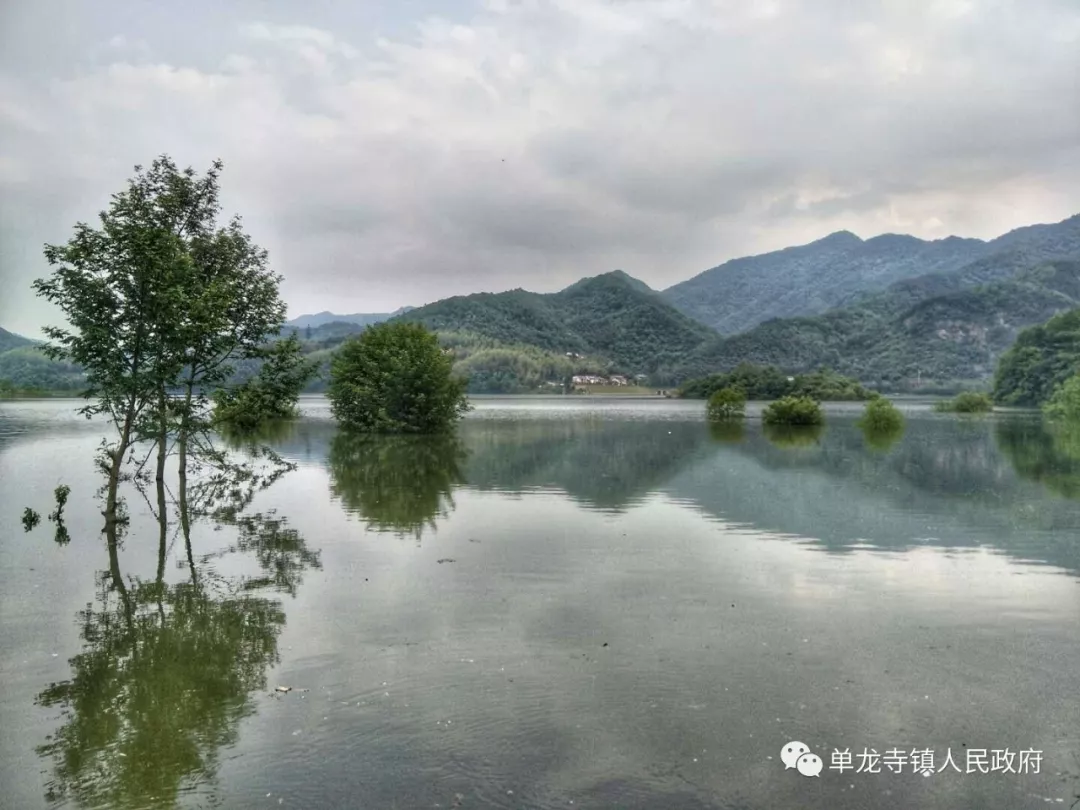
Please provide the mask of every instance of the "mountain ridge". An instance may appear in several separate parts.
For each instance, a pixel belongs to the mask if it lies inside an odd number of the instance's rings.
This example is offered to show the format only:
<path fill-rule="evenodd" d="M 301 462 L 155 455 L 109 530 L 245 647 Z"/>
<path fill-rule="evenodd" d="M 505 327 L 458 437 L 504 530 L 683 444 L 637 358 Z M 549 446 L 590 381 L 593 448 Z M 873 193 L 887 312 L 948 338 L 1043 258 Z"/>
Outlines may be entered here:
<path fill-rule="evenodd" d="M 727 335 L 743 332 L 774 318 L 812 316 L 859 303 L 907 282 L 935 293 L 933 278 L 945 287 L 952 274 L 971 268 L 968 278 L 959 279 L 954 288 L 999 279 L 1042 260 L 1069 257 L 1080 236 L 1080 213 L 1056 223 L 1023 225 L 989 241 L 953 236 L 928 241 L 906 234 L 885 233 L 864 240 L 849 231 L 838 231 L 812 242 L 767 253 L 733 259 L 663 290 L 661 294 L 681 311 Z M 1006 270 L 979 277 L 977 263 L 1001 268 L 1005 252 L 1012 252 L 1018 260 Z M 1063 249 L 1051 248 L 1060 241 Z"/>

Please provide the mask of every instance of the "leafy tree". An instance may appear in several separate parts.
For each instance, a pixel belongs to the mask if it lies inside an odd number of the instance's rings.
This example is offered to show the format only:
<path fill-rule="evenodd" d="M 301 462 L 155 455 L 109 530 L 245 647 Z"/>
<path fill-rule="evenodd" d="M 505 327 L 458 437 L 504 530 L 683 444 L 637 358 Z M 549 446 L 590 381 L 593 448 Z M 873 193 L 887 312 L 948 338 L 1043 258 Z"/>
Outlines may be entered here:
<path fill-rule="evenodd" d="M 63 311 L 70 327 L 45 329 L 50 341 L 43 350 L 48 356 L 77 364 L 85 373 L 85 414 L 108 413 L 117 431 L 116 441 L 106 446 L 103 467 L 107 473 L 106 521 L 115 520 L 122 462 L 134 442 L 151 437 L 158 446 L 157 480 L 163 477 L 168 433 L 176 430 L 181 478 L 187 475 L 189 437 L 209 424 L 204 414 L 211 392 L 232 375 L 232 361 L 254 356 L 284 321 L 285 307 L 278 294 L 279 277 L 268 272 L 266 252 L 254 245 L 236 217 L 224 228 L 217 227 L 220 160 L 201 178 L 191 168 L 180 171 L 168 156 L 160 156 L 145 170 L 138 166 L 126 189 L 114 196 L 97 229 L 79 222 L 74 237 L 64 246 L 46 246 L 46 259 L 56 268 L 50 278 L 34 282 L 36 291 Z"/>
<path fill-rule="evenodd" d="M 136 440 L 145 414 L 162 404 L 162 391 L 177 378 L 183 361 L 176 351 L 176 330 L 179 312 L 186 302 L 184 281 L 189 277 L 190 258 L 183 244 L 184 210 L 175 205 L 167 190 L 171 166 L 161 158 L 146 172 L 140 166 L 125 190 L 113 195 L 109 208 L 101 213 L 99 229 L 80 222 L 67 245 L 46 245 L 45 258 L 54 269 L 50 277 L 33 282 L 36 292 L 63 312 L 69 327 L 46 327 L 44 331 L 51 341 L 42 348 L 47 357 L 75 362 L 85 370 L 84 415 L 107 414 L 116 430 L 115 442 L 103 446 L 102 466 L 107 475 L 105 516 L 107 524 L 117 520 L 117 491 L 125 455 Z"/>
<path fill-rule="evenodd" d="M 1020 332 L 1013 347 L 1002 356 L 995 372 L 993 398 L 996 402 L 1007 405 L 1040 405 L 1048 401 L 1058 386 L 1080 371 L 1080 308 L 1055 316 L 1043 324 L 1031 327 Z"/>
<path fill-rule="evenodd" d="M 742 389 L 731 387 L 725 387 L 714 392 L 709 398 L 707 405 L 707 416 L 710 421 L 722 421 L 744 418 L 745 412 L 746 396 Z"/>
<path fill-rule="evenodd" d="M 808 397 L 802 397 L 786 396 L 772 403 L 764 410 L 762 418 L 764 423 L 770 425 L 822 425 L 824 421 L 824 415 L 817 401 Z"/>
<path fill-rule="evenodd" d="M 1080 374 L 1076 374 L 1058 385 L 1050 399 L 1044 406 L 1044 413 L 1052 420 L 1080 425 Z"/>
<path fill-rule="evenodd" d="M 420 324 L 401 322 L 385 322 L 371 327 L 362 334 L 347 341 L 333 358 L 328 393 L 334 415 L 347 429 L 371 433 L 444 433 L 452 429 L 457 421 L 469 408 L 465 393 L 465 381 L 452 373 L 453 358 L 440 347 L 437 336 Z"/>
<path fill-rule="evenodd" d="M 252 431 L 265 422 L 293 418 L 297 413 L 296 405 L 301 392 L 317 371 L 317 362 L 304 357 L 299 339 L 294 334 L 258 351 L 257 356 L 263 361 L 256 376 L 234 389 L 220 389 L 213 394 L 215 406 L 214 418 L 219 427 L 225 424 L 242 431 Z"/>

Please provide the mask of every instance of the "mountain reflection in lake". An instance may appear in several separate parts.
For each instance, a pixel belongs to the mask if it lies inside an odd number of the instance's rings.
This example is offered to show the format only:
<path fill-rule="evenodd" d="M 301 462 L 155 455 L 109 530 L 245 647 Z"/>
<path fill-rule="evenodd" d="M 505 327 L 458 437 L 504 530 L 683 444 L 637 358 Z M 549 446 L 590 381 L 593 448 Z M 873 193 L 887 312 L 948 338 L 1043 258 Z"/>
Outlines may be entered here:
<path fill-rule="evenodd" d="M 172 500 L 164 531 L 150 510 L 158 499 L 128 495 L 133 520 L 124 538 L 99 538 L 92 426 L 56 413 L 61 403 L 20 403 L 0 408 L 0 549 L 0 642 L 7 652 L 0 706 L 0 774 L 9 807 L 139 807 L 872 808 L 1009 808 L 1071 803 L 1080 791 L 1080 586 L 1080 457 L 1071 436 L 1024 415 L 961 420 L 909 406 L 905 431 L 869 436 L 856 425 L 859 408 L 834 407 L 824 430 L 782 435 L 759 424 L 706 425 L 698 402 L 482 399 L 454 438 L 349 436 L 336 431 L 321 400 L 307 400 L 305 418 L 262 437 L 298 467 L 261 492 L 183 498 L 202 514 L 184 525 Z M 965 748 L 1041 750 L 1041 773 L 837 773 L 832 752 L 867 748 L 951 750 L 963 769 Z M 17 521 L 25 504 L 44 509 L 60 479 L 73 486 L 65 517 L 71 543 L 57 547 L 46 524 L 25 534 Z M 792 739 L 806 743 L 826 764 L 818 780 L 783 769 L 779 749 Z M 276 683 L 296 688 L 271 697 Z"/>

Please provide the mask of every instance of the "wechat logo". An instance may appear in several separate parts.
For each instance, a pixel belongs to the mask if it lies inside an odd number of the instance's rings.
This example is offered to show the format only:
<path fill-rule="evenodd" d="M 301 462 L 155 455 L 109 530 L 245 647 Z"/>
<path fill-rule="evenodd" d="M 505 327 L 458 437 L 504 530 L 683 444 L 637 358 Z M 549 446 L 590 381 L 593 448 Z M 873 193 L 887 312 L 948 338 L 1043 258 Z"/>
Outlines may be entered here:
<path fill-rule="evenodd" d="M 786 769 L 796 768 L 801 775 L 809 777 L 819 777 L 823 767 L 823 763 L 820 757 L 810 751 L 809 747 L 804 743 L 796 741 L 791 741 L 784 746 L 781 753 L 781 757 Z"/>

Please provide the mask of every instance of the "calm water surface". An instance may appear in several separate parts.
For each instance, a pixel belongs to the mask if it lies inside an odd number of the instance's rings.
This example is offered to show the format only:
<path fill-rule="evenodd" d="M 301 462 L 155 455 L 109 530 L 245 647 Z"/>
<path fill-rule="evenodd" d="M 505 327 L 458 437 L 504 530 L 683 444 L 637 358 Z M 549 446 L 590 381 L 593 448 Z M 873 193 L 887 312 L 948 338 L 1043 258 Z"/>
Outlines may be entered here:
<path fill-rule="evenodd" d="M 482 398 L 453 441 L 353 438 L 338 434 L 322 398 L 304 401 L 305 417 L 272 437 L 278 453 L 298 466 L 244 506 L 182 527 L 170 483 L 165 522 L 154 519 L 155 494 L 127 493 L 131 524 L 112 560 L 101 527 L 93 455 L 103 428 L 74 415 L 71 401 L 0 403 L 0 807 L 187 808 L 1010 808 L 1072 805 L 1080 791 L 1080 452 L 1024 413 L 962 420 L 911 403 L 904 435 L 865 438 L 855 424 L 858 406 L 834 406 L 821 434 L 765 432 L 753 417 L 743 429 L 709 429 L 699 403 L 658 400 Z M 1009 750 L 1042 752 L 1038 773 L 938 773 L 837 771 L 844 752 L 932 749 L 940 768 L 948 748 L 964 772 L 967 748 Z M 825 762 L 818 779 L 783 767 L 781 748 L 801 740 Z M 54 543 L 52 489 L 62 482 L 73 488 L 65 513 L 71 543 Z M 38 509 L 43 522 L 27 534 L 19 522 L 25 505 Z"/>

